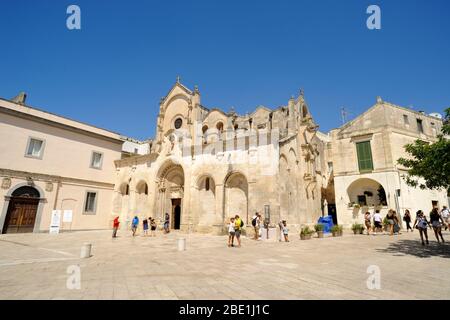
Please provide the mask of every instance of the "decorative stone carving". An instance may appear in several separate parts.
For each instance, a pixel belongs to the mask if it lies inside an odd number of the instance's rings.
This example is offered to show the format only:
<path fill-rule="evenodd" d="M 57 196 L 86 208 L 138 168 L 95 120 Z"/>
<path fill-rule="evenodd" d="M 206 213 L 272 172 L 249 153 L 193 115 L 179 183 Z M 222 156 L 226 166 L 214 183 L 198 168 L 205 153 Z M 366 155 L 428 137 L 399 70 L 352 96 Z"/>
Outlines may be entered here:
<path fill-rule="evenodd" d="M 1 189 L 9 189 L 11 186 L 11 179 L 9 178 L 3 178 L 1 187 L 3 188 Z"/>
<path fill-rule="evenodd" d="M 48 192 L 52 192 L 53 190 L 53 183 L 49 182 L 47 182 L 45 186 L 45 191 Z"/>

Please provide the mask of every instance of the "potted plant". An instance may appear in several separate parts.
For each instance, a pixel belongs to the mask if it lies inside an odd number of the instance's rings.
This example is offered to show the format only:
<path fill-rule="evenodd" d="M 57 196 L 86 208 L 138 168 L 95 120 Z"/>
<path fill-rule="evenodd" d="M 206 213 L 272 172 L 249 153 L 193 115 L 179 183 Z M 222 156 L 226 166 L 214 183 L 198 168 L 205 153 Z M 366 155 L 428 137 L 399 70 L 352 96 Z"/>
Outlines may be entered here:
<path fill-rule="evenodd" d="M 335 237 L 342 236 L 342 232 L 343 230 L 342 226 L 338 225 L 335 225 L 331 227 L 332 236 Z"/>
<path fill-rule="evenodd" d="M 361 234 L 364 229 L 363 225 L 362 224 L 354 223 L 351 228 L 355 235 L 357 234 Z"/>
<path fill-rule="evenodd" d="M 301 228 L 300 236 L 301 240 L 307 240 L 311 239 L 311 235 L 315 232 L 312 230 L 307 226 Z"/>
<path fill-rule="evenodd" d="M 324 225 L 319 223 L 314 226 L 315 232 L 317 233 L 318 237 L 319 238 L 323 238 L 324 236 Z"/>

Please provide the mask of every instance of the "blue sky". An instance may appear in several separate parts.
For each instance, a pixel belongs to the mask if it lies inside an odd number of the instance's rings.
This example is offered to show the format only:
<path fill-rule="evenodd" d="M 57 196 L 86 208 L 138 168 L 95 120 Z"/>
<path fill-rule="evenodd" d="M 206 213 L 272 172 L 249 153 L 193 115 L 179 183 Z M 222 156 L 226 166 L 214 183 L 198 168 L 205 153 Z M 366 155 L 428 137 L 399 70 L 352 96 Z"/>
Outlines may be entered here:
<path fill-rule="evenodd" d="M 46 0 L 0 0 L 0 97 L 11 98 L 21 91 L 28 92 L 28 104 L 42 109 L 141 139 L 154 136 L 159 99 L 167 93 L 179 74 L 187 87 L 199 85 L 203 104 L 208 107 L 218 107 L 228 111 L 232 105 L 240 113 L 251 112 L 258 104 L 273 108 L 286 103 L 289 98 L 303 88 L 312 113 L 321 130 L 326 131 L 340 125 L 340 108 L 345 105 L 352 118 L 374 104 L 377 94 L 387 101 L 429 112 L 440 111 L 450 104 L 450 0 L 393 0 L 389 1 L 339 0 L 318 1 L 204 0 L 115 1 L 99 0 L 80 1 Z M 66 28 L 66 9 L 72 3 L 81 7 L 82 30 L 72 32 Z M 382 30 L 366 29 L 366 8 L 372 4 L 380 5 L 382 12 Z"/>

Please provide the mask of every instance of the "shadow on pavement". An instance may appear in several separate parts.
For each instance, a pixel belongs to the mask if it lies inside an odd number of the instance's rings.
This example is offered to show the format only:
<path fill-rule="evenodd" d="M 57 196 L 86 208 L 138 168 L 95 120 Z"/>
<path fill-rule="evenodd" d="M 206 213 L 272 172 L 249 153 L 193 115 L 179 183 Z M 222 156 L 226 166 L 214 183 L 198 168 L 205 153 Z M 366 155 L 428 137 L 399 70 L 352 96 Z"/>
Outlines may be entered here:
<path fill-rule="evenodd" d="M 388 247 L 384 249 L 377 249 L 378 252 L 390 253 L 396 256 L 409 255 L 415 256 L 421 258 L 439 257 L 446 258 L 450 258 L 450 243 L 439 244 L 435 241 L 431 240 L 429 245 L 423 246 L 419 240 L 407 240 L 405 239 L 390 243 Z"/>

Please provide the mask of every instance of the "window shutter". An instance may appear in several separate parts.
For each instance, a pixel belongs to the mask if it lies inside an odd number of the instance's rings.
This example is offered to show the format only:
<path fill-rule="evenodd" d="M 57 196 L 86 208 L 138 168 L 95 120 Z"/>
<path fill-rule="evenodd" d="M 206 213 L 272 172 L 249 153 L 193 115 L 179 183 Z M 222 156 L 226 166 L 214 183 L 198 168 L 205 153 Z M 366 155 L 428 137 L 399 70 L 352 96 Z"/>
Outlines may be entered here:
<path fill-rule="evenodd" d="M 362 142 L 356 143 L 357 154 L 359 170 L 362 171 L 369 171 L 373 170 L 373 163 L 371 151 L 370 141 L 364 141 L 366 142 Z"/>

